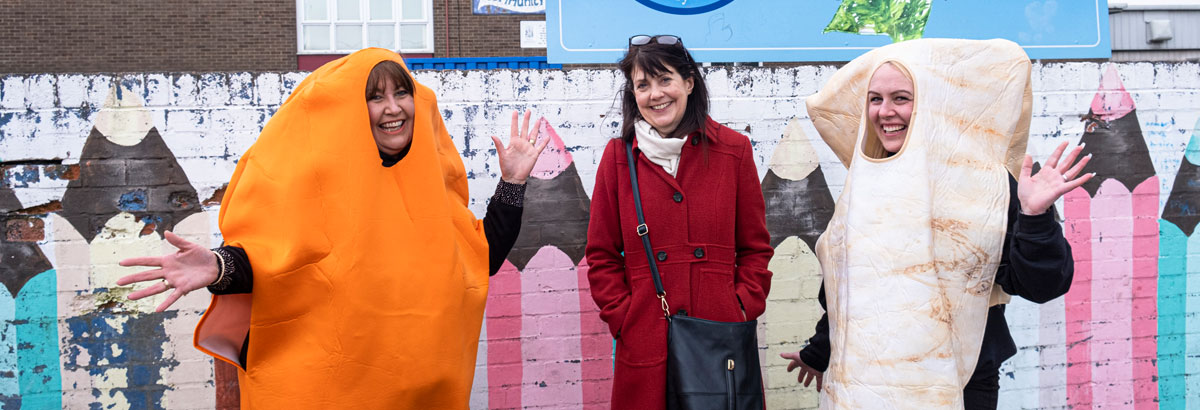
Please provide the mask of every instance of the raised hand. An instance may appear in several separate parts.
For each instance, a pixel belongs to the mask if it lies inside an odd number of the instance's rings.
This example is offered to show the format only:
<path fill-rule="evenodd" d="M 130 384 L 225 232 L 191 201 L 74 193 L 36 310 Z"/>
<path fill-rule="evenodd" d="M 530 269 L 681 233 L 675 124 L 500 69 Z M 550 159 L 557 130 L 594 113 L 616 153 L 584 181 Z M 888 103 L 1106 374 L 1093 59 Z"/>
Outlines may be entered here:
<path fill-rule="evenodd" d="M 216 280 L 218 271 L 216 255 L 210 250 L 188 241 L 170 232 L 165 232 L 164 237 L 170 244 L 178 248 L 177 252 L 155 257 L 138 257 L 125 259 L 118 262 L 122 266 L 145 266 L 158 268 L 125 276 L 117 280 L 117 284 L 123 286 L 132 283 L 154 281 L 149 286 L 128 295 L 128 299 L 136 300 L 172 290 L 164 302 L 155 309 L 160 313 L 187 293 L 207 286 Z"/>
<path fill-rule="evenodd" d="M 797 381 L 807 387 L 815 380 L 816 384 L 816 388 L 819 393 L 823 387 L 823 372 L 818 371 L 804 363 L 800 358 L 799 352 L 792 352 L 788 353 L 781 353 L 780 355 L 782 358 L 791 360 L 786 370 L 790 372 L 798 368 L 800 369 L 797 376 Z"/>
<path fill-rule="evenodd" d="M 1059 162 L 1068 142 L 1064 142 L 1059 145 L 1036 175 L 1031 175 L 1033 161 L 1030 155 L 1026 155 L 1023 163 L 1018 181 L 1018 196 L 1022 213 L 1028 215 L 1038 215 L 1044 213 L 1055 201 L 1066 193 L 1082 185 L 1094 177 L 1094 173 L 1079 175 L 1091 158 L 1090 154 L 1081 159 L 1072 166 L 1084 146 L 1080 145 L 1071 150 L 1065 159 Z"/>
<path fill-rule="evenodd" d="M 518 129 L 518 111 L 513 111 L 509 144 L 506 148 L 497 136 L 491 137 L 496 147 L 501 171 L 501 178 L 506 182 L 517 184 L 524 184 L 542 151 L 549 142 L 549 138 L 543 138 L 539 143 L 538 139 L 541 119 L 536 122 L 534 127 L 530 130 L 529 123 L 531 112 L 525 111 L 523 120 Z"/>

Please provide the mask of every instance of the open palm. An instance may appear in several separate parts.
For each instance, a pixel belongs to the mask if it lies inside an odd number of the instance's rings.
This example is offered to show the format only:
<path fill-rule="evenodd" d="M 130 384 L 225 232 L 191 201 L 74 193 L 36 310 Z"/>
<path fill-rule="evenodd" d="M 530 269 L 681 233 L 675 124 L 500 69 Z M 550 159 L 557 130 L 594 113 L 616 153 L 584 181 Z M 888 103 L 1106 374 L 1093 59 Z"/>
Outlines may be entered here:
<path fill-rule="evenodd" d="M 157 268 L 125 276 L 118 279 L 117 284 L 122 286 L 139 282 L 156 281 L 145 288 L 127 295 L 131 301 L 173 290 L 155 310 L 161 312 L 191 291 L 205 287 L 214 282 L 218 274 L 215 254 L 210 250 L 188 241 L 170 232 L 165 232 L 164 237 L 170 244 L 178 248 L 177 252 L 155 257 L 138 257 L 125 259 L 118 262 L 122 266 L 144 266 Z"/>
<path fill-rule="evenodd" d="M 541 118 L 536 122 L 531 130 L 529 124 L 531 113 L 526 111 L 518 129 L 518 112 L 514 111 L 512 115 L 511 132 L 509 144 L 506 148 L 497 136 L 491 137 L 496 147 L 501 170 L 501 178 L 506 182 L 517 184 L 524 184 L 536 163 L 540 154 L 549 142 L 549 137 L 538 141 Z"/>
<path fill-rule="evenodd" d="M 1027 215 L 1036 215 L 1044 213 L 1055 201 L 1066 193 L 1082 185 L 1094 177 L 1094 173 L 1079 175 L 1091 158 L 1091 154 L 1087 155 L 1072 166 L 1084 146 L 1076 146 L 1061 162 L 1060 159 L 1068 143 L 1064 142 L 1057 147 L 1037 174 L 1032 175 L 1032 157 L 1026 154 L 1018 181 L 1018 196 L 1021 207 L 1021 212 Z"/>

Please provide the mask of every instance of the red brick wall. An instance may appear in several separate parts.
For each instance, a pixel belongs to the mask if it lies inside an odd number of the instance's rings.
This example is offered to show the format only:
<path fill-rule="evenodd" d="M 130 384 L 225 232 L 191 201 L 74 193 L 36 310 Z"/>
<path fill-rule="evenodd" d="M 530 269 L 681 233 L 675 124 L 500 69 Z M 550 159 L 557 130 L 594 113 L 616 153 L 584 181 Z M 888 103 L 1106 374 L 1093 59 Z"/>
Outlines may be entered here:
<path fill-rule="evenodd" d="M 78 1 L 2 0 L 0 4 L 0 73 L 208 71 L 287 71 L 296 69 L 296 0 L 221 0 L 153 1 L 118 0 L 95 2 Z"/>
<path fill-rule="evenodd" d="M 433 0 L 433 8 L 435 57 L 442 58 L 514 56 L 546 56 L 546 48 L 530 48 L 524 49 L 520 47 L 520 20 L 545 21 L 545 14 L 502 14 L 480 15 L 472 14 L 472 0 Z"/>

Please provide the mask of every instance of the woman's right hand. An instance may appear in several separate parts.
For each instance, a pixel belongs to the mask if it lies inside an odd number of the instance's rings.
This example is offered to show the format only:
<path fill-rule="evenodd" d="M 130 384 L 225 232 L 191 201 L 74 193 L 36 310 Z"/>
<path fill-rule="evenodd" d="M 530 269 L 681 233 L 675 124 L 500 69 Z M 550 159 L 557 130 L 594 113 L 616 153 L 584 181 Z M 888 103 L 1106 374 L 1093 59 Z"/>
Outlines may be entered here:
<path fill-rule="evenodd" d="M 550 137 L 542 138 L 540 142 L 538 137 L 542 118 L 535 122 L 533 128 L 529 127 L 531 112 L 525 111 L 523 121 L 518 129 L 518 112 L 513 110 L 509 143 L 507 147 L 495 136 L 491 137 L 495 145 L 501 172 L 501 179 L 506 182 L 519 185 L 525 183 L 536 163 L 540 154 L 550 141 Z"/>
<path fill-rule="evenodd" d="M 823 386 L 823 372 L 818 371 L 804 363 L 800 357 L 798 352 L 792 352 L 790 353 L 781 353 L 780 355 L 782 358 L 791 360 L 786 371 L 790 372 L 798 368 L 800 369 L 797 378 L 798 383 L 802 383 L 807 388 L 814 379 L 816 382 L 816 388 L 819 393 Z"/>
<path fill-rule="evenodd" d="M 216 255 L 210 250 L 188 241 L 170 232 L 165 232 L 164 237 L 170 244 L 178 248 L 177 252 L 155 257 L 138 257 L 125 259 L 118 262 L 122 266 L 145 266 L 158 268 L 125 276 L 117 280 L 117 284 L 122 286 L 138 282 L 153 282 L 147 287 L 129 294 L 127 299 L 136 300 L 172 290 L 164 302 L 156 308 L 156 312 L 162 312 L 181 297 L 194 290 L 206 287 L 217 279 L 218 271 Z"/>

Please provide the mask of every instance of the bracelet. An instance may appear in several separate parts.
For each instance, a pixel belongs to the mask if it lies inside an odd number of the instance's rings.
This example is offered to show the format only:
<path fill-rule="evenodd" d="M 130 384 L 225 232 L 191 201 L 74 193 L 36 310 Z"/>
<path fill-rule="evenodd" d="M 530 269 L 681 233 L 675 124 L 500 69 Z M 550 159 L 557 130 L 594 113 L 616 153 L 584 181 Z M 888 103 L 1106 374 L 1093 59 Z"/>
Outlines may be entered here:
<path fill-rule="evenodd" d="M 212 253 L 216 256 L 217 260 L 218 270 L 219 274 L 216 280 L 215 280 L 207 286 L 213 286 L 221 282 L 226 277 L 227 273 L 226 265 L 226 261 L 223 255 L 215 250 L 212 250 Z"/>
<path fill-rule="evenodd" d="M 523 207 L 524 194 L 528 183 L 524 184 L 515 184 L 500 180 L 492 199 L 511 206 L 518 207 Z"/>

